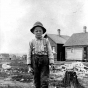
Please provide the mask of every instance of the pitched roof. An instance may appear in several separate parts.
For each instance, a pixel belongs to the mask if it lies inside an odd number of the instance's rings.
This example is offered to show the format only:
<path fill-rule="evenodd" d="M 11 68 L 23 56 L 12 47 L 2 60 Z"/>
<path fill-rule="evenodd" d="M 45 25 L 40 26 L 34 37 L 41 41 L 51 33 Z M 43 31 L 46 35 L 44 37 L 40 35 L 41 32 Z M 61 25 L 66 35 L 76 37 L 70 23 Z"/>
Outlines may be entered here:
<path fill-rule="evenodd" d="M 65 35 L 59 35 L 61 36 L 54 34 L 47 34 L 47 36 L 51 38 L 55 43 L 60 44 L 64 44 L 69 38 L 69 36 Z"/>
<path fill-rule="evenodd" d="M 83 45 L 88 45 L 88 32 L 84 33 L 76 33 L 71 36 L 66 42 L 64 45 L 65 46 L 70 46 Z"/>

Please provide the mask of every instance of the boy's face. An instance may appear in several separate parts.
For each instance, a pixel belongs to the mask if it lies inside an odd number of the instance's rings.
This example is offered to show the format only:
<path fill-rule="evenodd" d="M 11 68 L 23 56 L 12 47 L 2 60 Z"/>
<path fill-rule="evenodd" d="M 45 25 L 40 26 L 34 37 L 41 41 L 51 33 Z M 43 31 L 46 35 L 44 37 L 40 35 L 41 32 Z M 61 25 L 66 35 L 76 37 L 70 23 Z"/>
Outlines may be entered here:
<path fill-rule="evenodd" d="M 41 38 L 43 33 L 43 29 L 40 27 L 35 27 L 34 32 L 34 33 L 36 37 L 37 38 Z"/>

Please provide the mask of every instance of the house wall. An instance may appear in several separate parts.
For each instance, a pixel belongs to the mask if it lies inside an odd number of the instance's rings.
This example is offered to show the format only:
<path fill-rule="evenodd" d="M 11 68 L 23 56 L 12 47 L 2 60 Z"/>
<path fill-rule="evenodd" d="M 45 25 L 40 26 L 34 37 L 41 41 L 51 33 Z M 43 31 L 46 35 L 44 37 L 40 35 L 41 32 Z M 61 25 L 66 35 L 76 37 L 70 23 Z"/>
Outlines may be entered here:
<path fill-rule="evenodd" d="M 49 40 L 52 47 L 55 47 L 55 51 L 56 53 L 54 53 L 54 60 L 57 61 L 57 44 L 50 38 L 47 36 L 47 37 Z"/>
<path fill-rule="evenodd" d="M 82 47 L 66 47 L 65 50 L 65 56 L 66 60 L 83 60 L 83 52 L 84 48 Z"/>

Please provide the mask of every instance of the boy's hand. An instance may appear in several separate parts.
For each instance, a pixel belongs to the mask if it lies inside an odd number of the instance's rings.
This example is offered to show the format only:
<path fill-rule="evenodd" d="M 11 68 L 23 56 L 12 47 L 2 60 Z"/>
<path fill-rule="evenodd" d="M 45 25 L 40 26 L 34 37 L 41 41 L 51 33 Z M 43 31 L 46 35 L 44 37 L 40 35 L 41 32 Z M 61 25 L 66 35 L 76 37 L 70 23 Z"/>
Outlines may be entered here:
<path fill-rule="evenodd" d="M 54 70 L 54 64 L 52 63 L 50 63 L 50 66 L 49 66 L 51 70 Z"/>
<path fill-rule="evenodd" d="M 52 58 L 51 57 L 49 63 L 49 67 L 52 71 L 54 68 L 54 59 Z"/>

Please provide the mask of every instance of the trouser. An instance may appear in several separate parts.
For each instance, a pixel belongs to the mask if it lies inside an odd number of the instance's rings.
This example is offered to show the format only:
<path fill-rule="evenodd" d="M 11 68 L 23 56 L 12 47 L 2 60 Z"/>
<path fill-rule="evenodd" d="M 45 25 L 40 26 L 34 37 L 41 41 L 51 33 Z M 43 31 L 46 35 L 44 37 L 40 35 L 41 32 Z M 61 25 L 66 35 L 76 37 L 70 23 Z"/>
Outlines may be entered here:
<path fill-rule="evenodd" d="M 49 72 L 49 60 L 47 55 L 33 55 L 32 58 L 32 65 L 34 72 L 34 83 L 36 88 L 48 88 Z"/>

